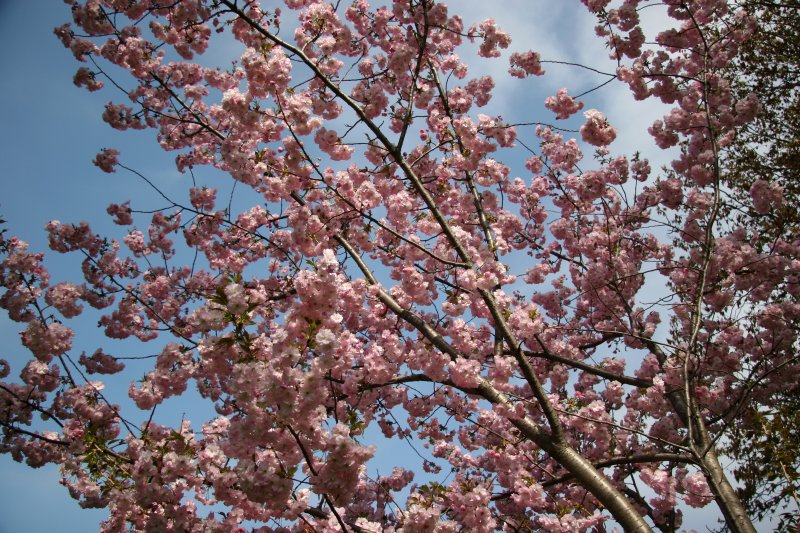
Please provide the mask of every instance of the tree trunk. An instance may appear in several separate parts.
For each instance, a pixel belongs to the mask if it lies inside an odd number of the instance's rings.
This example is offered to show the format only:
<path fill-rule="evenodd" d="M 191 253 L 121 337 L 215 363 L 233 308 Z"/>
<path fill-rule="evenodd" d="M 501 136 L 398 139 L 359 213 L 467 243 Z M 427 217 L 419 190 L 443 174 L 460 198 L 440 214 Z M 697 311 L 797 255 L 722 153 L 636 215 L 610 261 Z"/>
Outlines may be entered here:
<path fill-rule="evenodd" d="M 718 459 L 716 449 L 712 447 L 702 458 L 702 464 L 706 473 L 706 478 L 727 524 L 731 531 L 735 533 L 756 533 L 756 530 L 737 493 L 730 483 Z"/>

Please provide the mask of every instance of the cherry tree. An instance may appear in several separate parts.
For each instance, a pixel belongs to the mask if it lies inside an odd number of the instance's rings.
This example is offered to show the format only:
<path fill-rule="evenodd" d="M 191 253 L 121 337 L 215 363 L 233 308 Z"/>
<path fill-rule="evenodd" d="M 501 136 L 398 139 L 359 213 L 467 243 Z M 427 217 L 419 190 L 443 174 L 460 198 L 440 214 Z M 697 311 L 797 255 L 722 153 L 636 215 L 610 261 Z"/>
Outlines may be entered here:
<path fill-rule="evenodd" d="M 584 0 L 617 67 L 610 80 L 629 85 L 635 99 L 659 99 L 671 110 L 648 131 L 675 160 L 657 172 L 643 155 L 614 153 L 618 125 L 563 88 L 543 101 L 549 122 L 517 124 L 486 113 L 497 79 L 472 76 L 458 52 L 475 46 L 482 61 L 503 61 L 513 83 L 535 85 L 549 64 L 536 50 L 501 56 L 512 40 L 493 20 L 467 21 L 434 0 L 397 0 L 386 6 L 354 2 L 221 0 L 68 0 L 74 20 L 55 33 L 80 62 L 75 84 L 123 98 L 106 106 L 103 116 L 113 129 L 154 129 L 161 148 L 176 152 L 177 169 L 193 180 L 186 199 L 165 197 L 171 207 L 148 213 L 127 202 L 108 206 L 108 214 L 125 229 L 120 239 L 97 235 L 88 224 L 48 223 L 50 250 L 78 254 L 84 281 L 52 281 L 41 254 L 4 232 L 0 241 L 0 304 L 21 327 L 21 340 L 32 356 L 22 369 L 0 360 L 0 449 L 32 467 L 58 463 L 68 492 L 85 507 L 108 507 L 102 531 L 599 531 L 616 523 L 627 531 L 678 530 L 684 508 L 717 505 L 730 531 L 755 531 L 719 454 L 731 429 L 759 431 L 751 414 L 796 391 L 800 241 L 792 234 L 765 244 L 755 228 L 738 225 L 731 209 L 766 214 L 785 203 L 780 185 L 756 179 L 746 204 L 731 205 L 721 153 L 761 110 L 756 94 L 734 98 L 728 67 L 759 24 L 729 0 L 683 0 L 654 6 L 635 0 Z M 110 339 L 135 338 L 159 352 L 144 375 L 127 372 L 125 361 L 101 348 L 79 354 L 79 318 L 88 306 L 101 310 L 99 325 Z M 173 426 L 159 422 L 156 408 L 194 391 L 212 410 Z M 417 468 L 408 457 L 395 457 L 394 468 L 373 476 L 367 465 L 388 438 L 411 444 L 421 457 Z M 246 191 L 236 199 L 217 199 L 217 189 L 195 184 L 194 175 L 212 167 Z M 93 162 L 104 171 L 137 173 L 117 150 L 107 147 Z M 664 28 L 648 41 L 639 19 L 646 8 L 665 11 Z M 125 375 L 134 409 L 123 409 L 106 389 Z M 216 50 L 235 54 L 215 65 Z"/>

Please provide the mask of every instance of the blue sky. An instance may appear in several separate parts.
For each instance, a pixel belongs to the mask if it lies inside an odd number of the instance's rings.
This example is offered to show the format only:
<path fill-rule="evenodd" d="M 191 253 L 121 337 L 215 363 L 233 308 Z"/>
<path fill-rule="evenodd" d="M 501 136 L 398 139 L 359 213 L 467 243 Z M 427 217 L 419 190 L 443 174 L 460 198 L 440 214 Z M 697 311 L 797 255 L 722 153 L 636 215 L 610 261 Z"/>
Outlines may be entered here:
<path fill-rule="evenodd" d="M 71 78 L 74 68 L 68 51 L 60 47 L 51 29 L 69 15 L 68 6 L 55 0 L 3 0 L 0 4 L 0 66 L 4 73 L 0 81 L 1 107 L 0 144 L 3 163 L 0 202 L 0 216 L 8 221 L 7 228 L 40 250 L 45 246 L 43 226 L 49 218 L 79 219 L 92 202 L 95 191 L 101 188 L 103 177 L 87 164 L 93 149 L 86 138 L 102 143 L 104 132 L 91 120 L 93 103 L 72 86 Z M 58 483 L 57 469 L 52 466 L 33 471 L 29 467 L 13 462 L 9 456 L 0 457 L 0 533 L 96 530 L 103 513 L 81 511 Z M 17 338 L 17 324 L 11 323 L 3 316 L 0 323 L 0 356 L 12 361 L 22 355 Z"/>
<path fill-rule="evenodd" d="M 78 65 L 52 34 L 52 29 L 70 18 L 68 6 L 59 0 L 0 0 L 0 107 L 0 144 L 3 163 L 0 215 L 11 233 L 29 242 L 34 250 L 47 251 L 44 225 L 51 219 L 73 222 L 88 220 L 97 231 L 119 236 L 119 228 L 111 225 L 104 209 L 110 203 L 132 199 L 135 205 L 159 206 L 156 197 L 132 176 L 125 173 L 105 174 L 90 163 L 100 147 L 120 148 L 123 160 L 155 180 L 167 191 L 186 191 L 187 183 L 174 169 L 173 156 L 157 149 L 151 132 L 115 132 L 101 121 L 102 105 L 113 97 L 105 92 L 91 94 L 72 85 L 72 77 Z M 462 9 L 467 25 L 494 16 L 515 40 L 514 49 L 537 48 L 544 57 L 607 65 L 606 51 L 592 33 L 593 20 L 575 0 L 504 0 L 504 12 L 493 11 L 500 3 L 473 0 L 460 0 L 449 3 Z M 81 510 L 58 483 L 57 469 L 50 467 L 34 471 L 0 455 L 0 533 L 66 531 L 94 531 L 105 512 Z M 573 95 L 603 80 L 586 76 L 586 71 L 552 66 L 532 94 L 532 85 L 506 85 L 505 60 L 477 66 L 497 76 L 493 113 L 521 121 L 551 119 L 542 107 L 542 99 L 564 85 Z M 586 106 L 601 108 L 620 129 L 620 136 L 612 148 L 620 152 L 647 151 L 653 146 L 644 132 L 647 125 L 662 111 L 657 104 L 638 103 L 634 114 L 626 89 L 609 89 L 593 94 Z M 2 316 L 0 320 L 0 356 L 14 363 L 25 359 L 17 337 L 19 327 Z M 48 265 L 59 280 L 77 275 L 79 259 L 49 254 Z M 81 349 L 92 350 L 103 343 L 89 321 Z M 696 526 L 703 526 L 707 516 L 696 518 Z M 12 370 L 17 373 L 22 365 L 15 363 Z"/>
<path fill-rule="evenodd" d="M 74 279 L 79 275 L 80 259 L 74 256 L 62 256 L 48 251 L 44 225 L 53 219 L 69 222 L 89 221 L 98 233 L 119 236 L 119 228 L 112 225 L 104 210 L 109 203 L 130 199 L 143 205 L 161 207 L 158 201 L 140 182 L 123 173 L 105 174 L 90 162 L 102 147 L 118 147 L 143 172 L 156 179 L 168 192 L 183 186 L 173 165 L 174 156 L 163 152 L 154 144 L 151 132 L 116 132 L 101 120 L 103 105 L 113 97 L 108 94 L 91 94 L 74 86 L 71 79 L 79 65 L 53 34 L 53 28 L 71 19 L 69 7 L 60 0 L 0 0 L 0 65 L 4 73 L 0 81 L 1 107 L 0 144 L 3 163 L 0 200 L 0 217 L 5 220 L 8 233 L 27 241 L 33 250 L 46 252 L 46 262 L 55 280 Z M 0 533 L 65 531 L 70 532 L 96 531 L 106 511 L 81 510 L 59 483 L 58 469 L 52 466 L 34 470 L 14 462 L 8 455 L 0 455 Z M 19 325 L 9 321 L 3 314 L 0 318 L 0 356 L 10 361 L 15 375 L 21 368 L 26 356 L 18 341 Z M 97 317 L 90 314 L 83 322 L 79 350 L 93 351 L 97 347 L 108 345 L 94 325 Z"/>
<path fill-rule="evenodd" d="M 0 216 L 7 221 L 7 231 L 29 242 L 32 249 L 47 251 L 44 226 L 50 219 L 105 221 L 104 210 L 111 199 L 139 195 L 140 185 L 116 174 L 105 175 L 90 163 L 100 147 L 123 142 L 128 149 L 135 149 L 143 137 L 132 142 L 104 125 L 100 117 L 103 100 L 78 89 L 71 82 L 77 65 L 68 50 L 64 49 L 52 33 L 53 28 L 70 19 L 69 6 L 58 0 L 0 0 L 0 66 L 4 74 L 0 80 L 0 102 L 1 110 L 0 140 L 3 168 L 1 173 Z M 81 510 L 58 482 L 58 470 L 52 466 L 34 470 L 15 462 L 3 454 L 0 458 L 0 533 L 65 531 L 70 532 L 96 531 L 106 512 Z M 3 316 L 0 320 L 0 357 L 19 362 L 24 354 L 18 342 L 18 326 Z M 76 273 L 80 263 L 76 259 L 48 254 L 51 269 L 60 277 Z M 168 165 L 171 157 L 152 152 L 143 162 Z"/>

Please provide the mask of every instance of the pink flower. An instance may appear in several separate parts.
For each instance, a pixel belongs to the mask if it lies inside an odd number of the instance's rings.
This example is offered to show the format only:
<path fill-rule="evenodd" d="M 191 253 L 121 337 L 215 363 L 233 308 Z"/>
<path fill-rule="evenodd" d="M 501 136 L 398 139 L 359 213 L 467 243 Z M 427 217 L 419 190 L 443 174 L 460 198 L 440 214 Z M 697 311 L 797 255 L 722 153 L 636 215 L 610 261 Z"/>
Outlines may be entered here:
<path fill-rule="evenodd" d="M 744 98 L 736 102 L 735 107 L 737 124 L 744 124 L 751 121 L 762 111 L 762 107 L 757 95 L 750 93 Z"/>
<path fill-rule="evenodd" d="M 84 354 L 80 355 L 78 362 L 85 367 L 87 372 L 91 374 L 97 373 L 102 374 L 113 374 L 119 372 L 125 368 L 124 364 L 120 362 L 113 356 L 103 353 L 101 349 L 97 349 L 92 355 L 88 357 Z"/>
<path fill-rule="evenodd" d="M 565 119 L 582 109 L 584 105 L 582 101 L 577 101 L 572 97 L 567 94 L 567 88 L 563 88 L 559 90 L 555 96 L 551 96 L 545 99 L 545 106 L 556 114 L 556 119 Z"/>
<path fill-rule="evenodd" d="M 510 44 L 511 40 L 509 35 L 497 27 L 496 22 L 492 19 L 487 19 L 478 26 L 473 26 L 470 30 L 470 35 L 473 39 L 476 33 L 481 36 L 483 40 L 479 48 L 479 56 L 488 58 L 501 56 L 498 48 L 506 49 Z"/>
<path fill-rule="evenodd" d="M 76 73 L 73 79 L 74 84 L 79 87 L 85 87 L 92 92 L 99 90 L 103 87 L 103 82 L 96 80 L 94 73 L 89 69 L 85 67 L 80 67 Z"/>
<path fill-rule="evenodd" d="M 592 109 L 585 112 L 584 115 L 588 120 L 580 129 L 584 141 L 595 146 L 605 146 L 611 143 L 616 137 L 616 130 L 608 122 L 605 116 L 597 110 Z"/>
<path fill-rule="evenodd" d="M 40 361 L 47 363 L 56 355 L 65 354 L 72 346 L 73 331 L 59 323 L 53 323 L 43 326 L 37 322 L 30 322 L 26 330 L 22 332 L 22 341 Z"/>
<path fill-rule="evenodd" d="M 495 86 L 494 80 L 488 76 L 484 76 L 478 79 L 474 79 L 468 82 L 465 90 L 474 97 L 477 106 L 480 107 L 485 106 L 491 98 L 491 91 Z"/>
<path fill-rule="evenodd" d="M 275 47 L 266 54 L 250 48 L 240 57 L 247 76 L 249 92 L 255 97 L 264 98 L 274 93 L 279 95 L 286 89 L 291 80 L 291 63 L 281 48 Z"/>
<path fill-rule="evenodd" d="M 783 188 L 779 185 L 770 183 L 764 180 L 757 179 L 750 188 L 750 194 L 753 201 L 753 206 L 757 213 L 762 214 L 768 213 L 774 209 L 780 208 L 784 203 Z"/>
<path fill-rule="evenodd" d="M 233 316 L 239 316 L 247 310 L 248 306 L 247 296 L 242 285 L 237 283 L 230 283 L 224 289 L 224 293 L 227 299 L 227 309 Z"/>
<path fill-rule="evenodd" d="M 106 211 L 110 215 L 115 217 L 114 223 L 120 225 L 129 225 L 133 223 L 133 220 L 131 214 L 130 202 L 127 201 L 120 205 L 116 204 L 110 204 Z"/>
<path fill-rule="evenodd" d="M 192 204 L 196 209 L 211 212 L 214 207 L 216 194 L 217 190 L 215 188 L 199 187 L 194 187 L 190 189 L 190 200 Z"/>
<path fill-rule="evenodd" d="M 581 0 L 590 10 L 594 12 L 598 12 L 604 9 L 610 2 L 610 0 Z"/>
<path fill-rule="evenodd" d="M 539 53 L 532 51 L 521 53 L 515 52 L 511 54 L 510 61 L 510 66 L 509 73 L 513 76 L 521 78 L 531 75 L 542 76 L 544 72 L 541 67 L 541 59 Z"/>
<path fill-rule="evenodd" d="M 699 508 L 704 507 L 713 501 L 714 497 L 709 488 L 705 476 L 700 472 L 696 472 L 683 478 L 681 482 L 684 495 L 683 500 L 692 507 Z"/>
<path fill-rule="evenodd" d="M 450 362 L 448 366 L 451 379 L 457 387 L 472 388 L 477 387 L 480 383 L 481 379 L 480 372 L 481 367 L 478 361 L 460 358 Z"/>
<path fill-rule="evenodd" d="M 315 134 L 314 139 L 322 151 L 326 153 L 335 161 L 340 161 L 349 159 L 354 150 L 354 147 L 343 144 L 336 131 L 324 128 L 320 128 Z"/>
<path fill-rule="evenodd" d="M 105 172 L 110 173 L 116 172 L 114 167 L 118 164 L 118 160 L 119 150 L 105 148 L 99 153 L 98 153 L 93 162 L 95 165 Z"/>
<path fill-rule="evenodd" d="M 75 317 L 81 313 L 83 308 L 78 302 L 84 291 L 78 286 L 68 282 L 64 282 L 49 288 L 45 296 L 45 301 L 57 309 L 64 317 L 69 318 Z"/>

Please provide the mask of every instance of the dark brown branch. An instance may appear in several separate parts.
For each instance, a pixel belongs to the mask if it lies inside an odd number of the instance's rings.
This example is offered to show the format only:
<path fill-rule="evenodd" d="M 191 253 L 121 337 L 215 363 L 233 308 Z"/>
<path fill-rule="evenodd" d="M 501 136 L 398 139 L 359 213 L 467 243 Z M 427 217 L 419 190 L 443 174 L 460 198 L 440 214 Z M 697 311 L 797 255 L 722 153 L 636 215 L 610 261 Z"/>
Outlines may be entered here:
<path fill-rule="evenodd" d="M 661 463 L 667 461 L 679 463 L 687 463 L 696 464 L 696 462 L 692 457 L 688 455 L 669 453 L 653 453 L 622 457 L 618 457 L 593 463 L 593 466 L 598 469 L 621 465 L 645 463 Z M 571 480 L 575 477 L 571 474 L 565 474 L 565 475 L 543 482 L 541 487 L 551 487 Z M 492 496 L 491 501 L 497 501 L 511 497 L 515 491 L 506 491 Z"/>
<path fill-rule="evenodd" d="M 537 334 L 537 340 L 542 348 L 543 352 L 524 351 L 526 357 L 533 357 L 545 359 L 588 372 L 588 373 L 625 384 L 643 388 L 647 388 L 653 385 L 652 380 L 647 380 L 615 373 L 601 368 L 561 356 L 554 354 L 548 350 Z"/>

